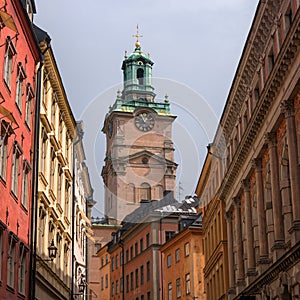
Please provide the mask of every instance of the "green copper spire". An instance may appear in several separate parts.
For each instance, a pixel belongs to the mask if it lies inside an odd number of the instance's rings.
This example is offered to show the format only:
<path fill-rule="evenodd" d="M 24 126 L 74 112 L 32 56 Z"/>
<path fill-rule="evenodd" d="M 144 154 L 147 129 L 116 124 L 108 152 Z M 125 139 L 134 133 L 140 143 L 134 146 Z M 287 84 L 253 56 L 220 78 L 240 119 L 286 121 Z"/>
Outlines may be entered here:
<path fill-rule="evenodd" d="M 136 37 L 135 49 L 133 53 L 127 57 L 126 54 L 122 66 L 123 74 L 124 86 L 122 94 L 124 100 L 132 101 L 133 100 L 153 102 L 155 96 L 154 89 L 152 85 L 152 67 L 154 63 L 150 59 L 149 55 L 142 52 L 140 43 L 138 38 L 142 37 L 139 33 L 137 25 L 137 33 L 133 36 Z"/>

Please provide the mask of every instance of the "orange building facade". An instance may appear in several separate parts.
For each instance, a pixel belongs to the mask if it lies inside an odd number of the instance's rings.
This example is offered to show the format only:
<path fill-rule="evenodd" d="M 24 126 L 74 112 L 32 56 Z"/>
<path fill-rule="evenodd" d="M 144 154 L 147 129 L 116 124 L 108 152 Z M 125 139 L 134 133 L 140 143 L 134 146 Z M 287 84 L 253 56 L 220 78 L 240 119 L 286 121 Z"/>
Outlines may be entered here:
<path fill-rule="evenodd" d="M 204 259 L 202 233 L 202 215 L 185 218 L 178 223 L 190 222 L 192 224 L 189 225 L 164 244 L 160 249 L 163 261 L 162 273 L 163 283 L 163 299 L 206 299 L 203 273 Z"/>

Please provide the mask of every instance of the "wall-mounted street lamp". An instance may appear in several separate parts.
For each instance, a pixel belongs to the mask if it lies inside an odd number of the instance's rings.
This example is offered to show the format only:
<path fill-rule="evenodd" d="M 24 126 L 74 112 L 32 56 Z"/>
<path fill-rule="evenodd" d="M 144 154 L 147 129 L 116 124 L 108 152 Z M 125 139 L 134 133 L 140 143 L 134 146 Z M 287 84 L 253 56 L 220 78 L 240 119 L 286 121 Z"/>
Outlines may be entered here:
<path fill-rule="evenodd" d="M 84 283 L 82 276 L 80 282 L 78 286 L 78 290 L 79 294 L 83 294 L 85 289 L 85 281 Z"/>
<path fill-rule="evenodd" d="M 86 285 L 87 285 L 84 279 L 84 276 L 81 275 L 80 279 L 77 281 L 79 281 L 78 286 L 78 293 L 73 294 L 73 296 L 84 296 Z"/>
<path fill-rule="evenodd" d="M 47 259 L 37 258 L 38 261 L 52 261 L 56 258 L 58 249 L 57 248 L 54 244 L 54 240 L 52 238 L 52 241 L 48 248 L 48 254 L 49 258 Z"/>

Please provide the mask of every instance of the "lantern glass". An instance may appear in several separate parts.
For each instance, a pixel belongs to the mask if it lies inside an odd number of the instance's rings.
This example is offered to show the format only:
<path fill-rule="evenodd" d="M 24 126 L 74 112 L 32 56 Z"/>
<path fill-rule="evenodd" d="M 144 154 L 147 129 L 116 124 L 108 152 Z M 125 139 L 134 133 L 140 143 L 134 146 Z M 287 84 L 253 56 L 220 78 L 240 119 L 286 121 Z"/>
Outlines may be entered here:
<path fill-rule="evenodd" d="M 58 248 L 57 250 L 57 248 L 54 244 L 54 240 L 52 240 L 51 245 L 48 247 L 49 257 L 52 261 L 53 260 L 56 258 Z"/>

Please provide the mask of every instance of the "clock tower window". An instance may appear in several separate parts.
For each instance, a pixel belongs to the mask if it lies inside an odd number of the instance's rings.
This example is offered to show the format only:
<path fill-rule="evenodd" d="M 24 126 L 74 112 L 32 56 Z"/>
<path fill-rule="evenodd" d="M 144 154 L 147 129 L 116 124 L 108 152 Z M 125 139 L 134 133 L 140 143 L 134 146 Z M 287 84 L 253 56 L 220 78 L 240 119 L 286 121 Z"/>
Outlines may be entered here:
<path fill-rule="evenodd" d="M 139 85 L 143 85 L 144 83 L 144 70 L 142 68 L 138 68 L 137 71 L 137 77 L 139 84 Z"/>
<path fill-rule="evenodd" d="M 147 183 L 142 183 L 140 189 L 140 201 L 143 200 L 151 200 L 151 188 L 149 184 Z"/>

